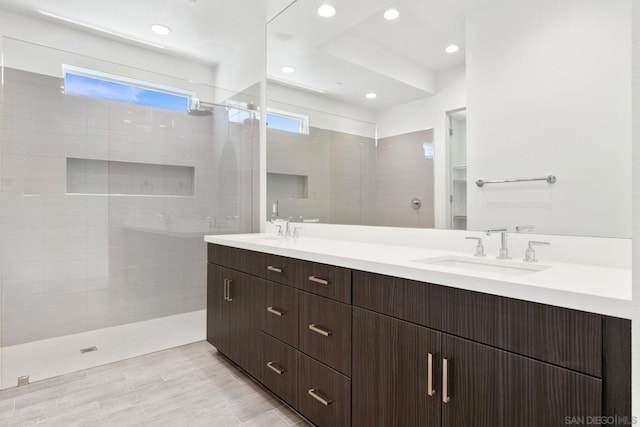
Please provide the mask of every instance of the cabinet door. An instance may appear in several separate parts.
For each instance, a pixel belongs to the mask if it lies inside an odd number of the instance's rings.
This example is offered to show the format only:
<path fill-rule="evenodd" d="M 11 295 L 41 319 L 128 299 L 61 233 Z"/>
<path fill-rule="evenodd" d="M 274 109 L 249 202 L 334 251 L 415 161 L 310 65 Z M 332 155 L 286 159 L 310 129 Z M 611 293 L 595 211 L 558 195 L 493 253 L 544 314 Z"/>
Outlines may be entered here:
<path fill-rule="evenodd" d="M 470 341 L 443 334 L 443 364 L 442 387 L 447 389 L 448 402 L 442 404 L 443 427 L 462 427 L 466 426 L 481 427 L 524 427 L 559 426 L 567 424 L 576 417 L 598 416 L 601 412 L 602 380 L 532 359 L 510 353 Z M 444 364 L 445 358 L 447 362 L 446 376 Z"/>
<path fill-rule="evenodd" d="M 213 345 L 220 352 L 229 357 L 230 329 L 229 331 L 230 319 L 230 306 L 225 298 L 226 292 L 223 270 L 225 269 L 213 264 L 207 263 L 207 341 Z"/>
<path fill-rule="evenodd" d="M 230 331 L 229 358 L 257 379 L 261 379 L 262 337 L 260 330 L 261 318 L 260 306 L 263 300 L 264 280 L 234 270 L 224 269 L 224 277 L 229 280 L 228 291 L 230 310 Z"/>
<path fill-rule="evenodd" d="M 365 310 L 354 308 L 353 317 L 352 416 L 353 426 L 410 426 L 440 427 L 440 410 L 442 398 L 440 384 L 440 333 L 423 327 Z M 431 371 L 429 367 L 429 353 L 431 357 Z"/>

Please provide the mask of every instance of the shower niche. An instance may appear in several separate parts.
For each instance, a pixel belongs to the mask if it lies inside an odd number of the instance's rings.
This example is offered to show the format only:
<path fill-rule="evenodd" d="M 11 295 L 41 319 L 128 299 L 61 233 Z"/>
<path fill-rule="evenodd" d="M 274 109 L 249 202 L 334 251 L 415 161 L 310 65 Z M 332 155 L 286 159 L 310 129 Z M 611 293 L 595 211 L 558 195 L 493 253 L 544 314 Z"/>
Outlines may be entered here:
<path fill-rule="evenodd" d="M 185 166 L 88 159 L 75 158 L 66 158 L 66 194 L 95 195 L 163 196 L 172 197 L 191 197 L 195 196 L 194 187 L 195 167 Z"/>

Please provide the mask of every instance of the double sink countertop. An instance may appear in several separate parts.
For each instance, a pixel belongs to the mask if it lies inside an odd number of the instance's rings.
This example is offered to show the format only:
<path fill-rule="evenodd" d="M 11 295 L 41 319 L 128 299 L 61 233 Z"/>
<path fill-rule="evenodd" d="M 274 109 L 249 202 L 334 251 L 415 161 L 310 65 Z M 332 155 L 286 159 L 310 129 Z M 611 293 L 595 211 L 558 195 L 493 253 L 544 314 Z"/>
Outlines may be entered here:
<path fill-rule="evenodd" d="M 203 238 L 206 242 L 337 266 L 501 296 L 606 315 L 630 319 L 632 315 L 632 277 L 630 269 L 552 262 L 545 260 L 535 263 L 526 263 L 520 259 L 496 260 L 494 256 L 476 257 L 471 254 L 443 250 L 306 237 L 293 238 L 279 237 L 272 234 L 237 234 L 233 235 L 208 235 Z"/>

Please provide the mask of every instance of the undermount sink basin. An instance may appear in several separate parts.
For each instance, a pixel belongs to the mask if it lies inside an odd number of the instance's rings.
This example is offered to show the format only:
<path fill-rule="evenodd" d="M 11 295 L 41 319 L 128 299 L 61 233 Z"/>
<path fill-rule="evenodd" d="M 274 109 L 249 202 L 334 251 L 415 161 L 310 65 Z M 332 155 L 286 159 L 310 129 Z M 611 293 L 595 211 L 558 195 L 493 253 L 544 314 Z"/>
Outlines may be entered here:
<path fill-rule="evenodd" d="M 548 269 L 550 266 L 535 264 L 518 263 L 513 261 L 477 258 L 471 258 L 455 256 L 446 256 L 444 257 L 430 258 L 415 260 L 413 262 L 466 270 L 477 272 L 522 276 L 531 274 Z"/>

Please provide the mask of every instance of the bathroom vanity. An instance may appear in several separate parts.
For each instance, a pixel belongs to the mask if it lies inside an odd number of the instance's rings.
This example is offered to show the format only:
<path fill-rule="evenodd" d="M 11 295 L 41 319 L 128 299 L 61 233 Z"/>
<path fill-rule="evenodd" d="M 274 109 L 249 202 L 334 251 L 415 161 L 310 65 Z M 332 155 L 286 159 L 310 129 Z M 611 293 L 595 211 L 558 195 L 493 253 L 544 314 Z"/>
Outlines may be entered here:
<path fill-rule="evenodd" d="M 631 412 L 630 381 L 630 301 L 615 296 L 623 291 L 614 284 L 626 281 L 623 269 L 543 263 L 535 267 L 514 260 L 498 264 L 436 250 L 310 238 L 290 239 L 263 234 L 208 237 L 207 340 L 223 354 L 317 426 L 558 426 L 589 417 L 605 416 L 618 417 L 618 423 Z M 603 282 L 601 295 L 588 291 Z M 517 270 L 535 268 L 534 273 Z"/>

